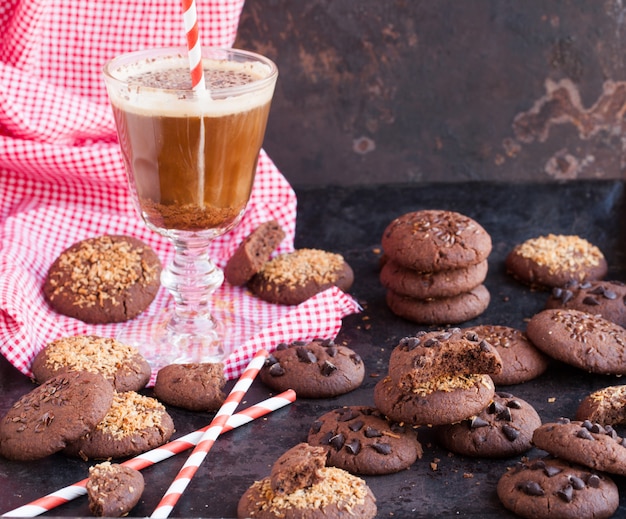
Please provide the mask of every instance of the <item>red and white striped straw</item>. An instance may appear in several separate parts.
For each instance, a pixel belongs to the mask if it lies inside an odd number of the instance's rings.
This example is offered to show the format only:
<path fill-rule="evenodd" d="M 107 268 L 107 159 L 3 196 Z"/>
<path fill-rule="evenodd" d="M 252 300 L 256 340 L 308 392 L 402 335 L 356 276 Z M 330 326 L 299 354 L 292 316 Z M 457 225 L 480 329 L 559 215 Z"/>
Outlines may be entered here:
<path fill-rule="evenodd" d="M 187 41 L 189 63 L 193 90 L 206 90 L 202 61 L 202 54 L 199 33 L 198 21 L 195 0 L 182 0 L 184 28 Z"/>
<path fill-rule="evenodd" d="M 87 479 L 82 480 L 15 509 L 2 514 L 2 517 L 34 517 L 40 515 L 79 497 L 86 495 L 86 487 Z M 120 464 L 139 470 L 148 467 L 182 452 L 198 444 L 204 432 L 211 428 L 210 424 L 205 427 L 130 459 Z M 231 416 L 226 423 L 223 433 L 246 424 L 271 412 L 279 409 L 294 402 L 297 394 L 292 390 L 288 390 L 243 410 Z"/>
<path fill-rule="evenodd" d="M 203 433 L 202 437 L 177 475 L 150 517 L 155 518 L 167 518 L 195 474 L 208 453 L 223 430 L 228 419 L 233 413 L 263 365 L 269 353 L 262 349 L 256 353 L 236 383 L 213 419 L 208 429 Z"/>

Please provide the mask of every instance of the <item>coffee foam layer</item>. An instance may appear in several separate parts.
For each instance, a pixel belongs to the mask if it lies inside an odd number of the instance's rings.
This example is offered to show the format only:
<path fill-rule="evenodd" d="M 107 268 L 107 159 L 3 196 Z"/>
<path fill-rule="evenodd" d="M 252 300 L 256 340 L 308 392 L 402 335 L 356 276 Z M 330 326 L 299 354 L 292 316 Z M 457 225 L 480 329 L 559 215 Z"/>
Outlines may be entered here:
<path fill-rule="evenodd" d="M 109 82 L 107 86 L 111 103 L 125 111 L 144 115 L 177 116 L 203 116 L 216 117 L 243 112 L 262 106 L 271 101 L 274 89 L 275 81 L 267 81 L 263 86 L 248 90 L 250 84 L 240 87 L 245 93 L 236 93 L 227 98 L 219 89 L 212 93 L 210 89 L 197 91 L 185 90 L 161 90 L 141 84 L 137 78 L 143 74 L 166 74 L 173 69 L 181 69 L 188 70 L 189 63 L 186 57 L 178 56 L 157 60 L 147 59 L 116 68 L 110 72 L 119 82 L 113 84 Z M 261 63 L 243 63 L 204 59 L 203 64 L 204 69 L 230 71 L 251 76 L 253 81 L 261 80 L 268 76 L 269 68 Z"/>

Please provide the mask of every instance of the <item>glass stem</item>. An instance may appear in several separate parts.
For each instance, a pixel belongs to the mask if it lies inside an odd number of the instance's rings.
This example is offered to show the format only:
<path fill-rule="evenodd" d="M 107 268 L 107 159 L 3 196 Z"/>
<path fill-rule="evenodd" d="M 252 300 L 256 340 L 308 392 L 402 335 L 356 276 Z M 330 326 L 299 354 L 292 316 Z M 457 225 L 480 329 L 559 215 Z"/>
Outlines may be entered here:
<path fill-rule="evenodd" d="M 212 240 L 205 237 L 189 236 L 172 239 L 175 249 L 174 258 L 170 265 L 162 271 L 161 283 L 172 295 L 175 302 L 174 312 L 167 326 L 167 332 L 174 346 L 178 348 L 181 354 L 190 357 L 178 359 L 179 362 L 222 361 L 224 352 L 218 323 L 212 318 L 210 301 L 213 294 L 223 283 L 224 277 L 222 270 L 215 265 L 208 255 L 208 246 Z"/>

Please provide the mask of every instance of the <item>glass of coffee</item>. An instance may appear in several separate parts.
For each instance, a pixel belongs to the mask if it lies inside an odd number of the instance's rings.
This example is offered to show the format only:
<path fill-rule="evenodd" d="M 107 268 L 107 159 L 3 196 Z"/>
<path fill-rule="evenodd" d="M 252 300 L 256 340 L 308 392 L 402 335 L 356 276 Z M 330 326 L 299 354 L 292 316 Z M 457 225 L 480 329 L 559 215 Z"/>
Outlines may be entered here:
<path fill-rule="evenodd" d="M 175 249 L 174 259 L 163 271 L 160 282 L 173 296 L 174 308 L 164 323 L 151 330 L 146 337 L 130 339 L 148 359 L 162 365 L 172 362 L 220 362 L 224 357 L 223 334 L 225 330 L 211 313 L 211 296 L 223 281 L 223 272 L 209 259 L 208 248 L 212 240 L 234 228 L 242 218 L 250 196 L 278 72 L 273 61 L 254 53 L 232 49 L 205 48 L 201 51 L 206 88 L 192 88 L 187 50 L 183 48 L 162 48 L 133 52 L 119 56 L 106 63 L 103 73 L 117 128 L 119 140 L 133 201 L 148 227 L 171 240 Z"/>

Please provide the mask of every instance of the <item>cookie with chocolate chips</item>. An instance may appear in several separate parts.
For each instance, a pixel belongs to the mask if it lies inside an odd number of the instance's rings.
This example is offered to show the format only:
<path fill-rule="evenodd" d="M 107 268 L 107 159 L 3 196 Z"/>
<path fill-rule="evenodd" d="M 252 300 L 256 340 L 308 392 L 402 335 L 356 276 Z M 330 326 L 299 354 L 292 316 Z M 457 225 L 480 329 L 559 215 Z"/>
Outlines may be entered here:
<path fill-rule="evenodd" d="M 309 431 L 307 440 L 311 445 L 322 446 L 328 449 L 327 465 L 338 467 L 355 474 L 370 475 L 390 474 L 407 468 L 422 456 L 423 451 L 415 430 L 407 426 L 387 420 L 385 416 L 375 408 L 366 406 L 349 406 L 333 410 L 319 417 L 312 425 Z"/>
<path fill-rule="evenodd" d="M 310 342 L 297 341 L 290 344 L 282 343 L 277 348 L 268 358 L 260 371 L 259 376 L 262 382 L 269 387 L 280 392 L 290 389 L 294 390 L 299 397 L 306 398 L 329 398 L 350 392 L 360 386 L 363 382 L 365 371 L 363 360 L 358 354 L 348 347 L 335 344 L 332 340 L 314 340 Z"/>
<path fill-rule="evenodd" d="M 43 287 L 44 297 L 53 309 L 59 313 L 92 324 L 101 324 L 123 322 L 134 318 L 144 311 L 154 299 L 160 286 L 161 263 L 154 250 L 142 241 L 132 237 L 123 235 L 104 235 L 77 242 L 62 252 L 49 268 Z"/>
<path fill-rule="evenodd" d="M 388 419 L 417 426 L 422 425 L 442 425 L 460 421 L 477 414 L 488 405 L 495 393 L 495 387 L 489 375 L 468 375 L 466 376 L 446 376 L 432 380 L 409 391 L 403 390 L 388 376 L 378 382 L 374 389 L 374 404 Z"/>
<path fill-rule="evenodd" d="M 90 335 L 80 335 L 61 338 L 50 343 L 36 355 L 31 366 L 31 370 L 37 382 L 41 383 L 56 375 L 67 372 L 83 370 L 101 374 L 112 384 L 117 391 L 137 391 L 145 387 L 151 377 L 151 368 L 149 364 L 136 348 L 124 344 L 114 339 Z"/>
<path fill-rule="evenodd" d="M 502 475 L 497 484 L 497 495 L 504 507 L 521 517 L 532 519 L 548 519 L 556 517 L 564 519 L 578 519 L 584 517 L 599 519 L 611 517 L 619 507 L 619 495 L 618 488 L 614 481 L 607 475 L 567 461 L 548 457 L 520 462 Z"/>
<path fill-rule="evenodd" d="M 572 282 L 560 287 L 553 288 L 552 292 L 546 303 L 546 308 L 557 308 L 574 309 L 600 316 L 621 326 L 626 326 L 626 284 L 619 281 L 587 281 L 582 283 Z"/>
<path fill-rule="evenodd" d="M 549 288 L 562 286 L 572 281 L 582 282 L 602 279 L 606 275 L 608 268 L 607 262 L 601 250 L 587 240 L 576 235 L 561 235 L 550 234 L 529 239 L 517 245 L 510 251 L 505 260 L 505 265 L 507 272 L 519 281 L 537 288 Z"/>
<path fill-rule="evenodd" d="M 174 431 L 174 422 L 164 407 L 157 399 L 139 394 L 133 391 L 115 393 L 110 408 L 104 417 L 93 429 L 74 441 L 69 442 L 62 452 L 69 456 L 80 457 L 84 459 L 101 459 L 120 458 L 137 455 L 160 446 L 169 440 Z"/>
<path fill-rule="evenodd" d="M 491 237 L 479 223 L 469 217 L 453 211 L 432 209 L 407 213 L 396 218 L 387 226 L 383 233 L 381 242 L 384 253 L 395 262 L 409 269 L 425 272 L 436 272 L 444 270 L 462 268 L 479 263 L 486 260 L 492 249 Z"/>
<path fill-rule="evenodd" d="M 613 375 L 626 375 L 626 329 L 597 315 L 571 309 L 546 309 L 534 315 L 527 324 L 526 334 L 535 346 L 551 357 L 562 362 L 593 373 Z"/>
<path fill-rule="evenodd" d="M 298 305 L 318 293 L 335 286 L 346 292 L 351 288 L 354 280 L 353 270 L 345 260 L 342 255 L 316 249 L 299 249 L 289 253 L 281 254 L 267 261 L 258 272 L 250 280 L 247 285 L 251 292 L 261 299 L 270 303 L 286 305 Z"/>
<path fill-rule="evenodd" d="M 489 374 L 497 386 L 519 384 L 536 378 L 545 372 L 549 364 L 549 357 L 534 346 L 523 331 L 511 327 L 499 325 L 479 325 L 471 327 L 464 328 L 465 331 L 474 333 L 485 340 L 496 349 L 502 361 L 502 372 Z"/>
<path fill-rule="evenodd" d="M 146 485 L 143 476 L 139 471 L 123 465 L 104 462 L 90 467 L 86 487 L 90 512 L 97 517 L 125 517 L 139 501 Z"/>
<path fill-rule="evenodd" d="M 600 423 L 604 425 L 626 424 L 626 385 L 618 385 L 605 387 L 591 393 L 582 400 L 577 410 L 575 418 L 582 421 L 587 420 Z"/>
<path fill-rule="evenodd" d="M 452 424 L 441 426 L 436 430 L 436 438 L 443 447 L 453 452 L 472 457 L 501 458 L 516 456 L 532 449 L 532 436 L 535 429 L 541 425 L 541 419 L 535 409 L 527 402 L 508 393 L 497 393 L 490 404 L 479 413 L 465 420 Z"/>
<path fill-rule="evenodd" d="M 414 336 L 402 338 L 390 354 L 388 373 L 392 381 L 403 391 L 412 391 L 431 381 L 448 376 L 454 376 L 478 374 L 498 374 L 502 368 L 502 361 L 497 351 L 485 340 L 473 332 L 467 332 L 457 327 L 429 332 L 421 331 Z"/>
<path fill-rule="evenodd" d="M 112 386 L 102 375 L 85 371 L 76 371 L 59 375 L 50 379 L 18 399 L 0 421 L 0 454 L 8 459 L 19 460 L 35 460 L 62 450 L 67 445 L 93 430 L 108 412 L 113 400 L 114 390 Z"/>
<path fill-rule="evenodd" d="M 609 425 L 604 426 L 587 420 L 583 421 L 573 420 L 562 418 L 555 422 L 543 424 L 534 431 L 532 441 L 536 447 L 545 451 L 554 456 L 598 470 L 621 475 L 626 475 L 626 440 L 618 436 L 615 430 Z"/>

